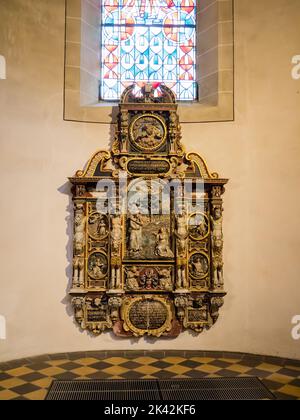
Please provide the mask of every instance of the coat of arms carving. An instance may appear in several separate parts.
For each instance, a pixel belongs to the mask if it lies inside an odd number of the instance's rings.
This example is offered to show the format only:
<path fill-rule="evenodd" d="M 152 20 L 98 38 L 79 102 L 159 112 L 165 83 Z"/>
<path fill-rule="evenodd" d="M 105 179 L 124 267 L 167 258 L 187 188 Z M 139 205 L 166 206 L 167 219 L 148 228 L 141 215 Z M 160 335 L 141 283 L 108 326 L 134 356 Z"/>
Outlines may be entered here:
<path fill-rule="evenodd" d="M 210 173 L 204 160 L 197 153 L 186 153 L 181 142 L 181 129 L 177 112 L 177 105 L 173 93 L 162 84 L 159 96 L 155 95 L 151 85 L 146 85 L 139 97 L 134 96 L 134 86 L 127 88 L 121 98 L 114 144 L 111 151 L 99 151 L 92 158 L 84 171 L 79 171 L 69 180 L 73 185 L 74 219 L 73 255 L 73 278 L 70 293 L 77 321 L 82 329 L 87 329 L 97 334 L 110 329 L 117 335 L 123 337 L 138 336 L 175 337 L 187 328 L 199 333 L 216 323 L 226 293 L 224 287 L 223 264 L 222 196 L 227 179 L 220 178 L 216 173 Z"/>

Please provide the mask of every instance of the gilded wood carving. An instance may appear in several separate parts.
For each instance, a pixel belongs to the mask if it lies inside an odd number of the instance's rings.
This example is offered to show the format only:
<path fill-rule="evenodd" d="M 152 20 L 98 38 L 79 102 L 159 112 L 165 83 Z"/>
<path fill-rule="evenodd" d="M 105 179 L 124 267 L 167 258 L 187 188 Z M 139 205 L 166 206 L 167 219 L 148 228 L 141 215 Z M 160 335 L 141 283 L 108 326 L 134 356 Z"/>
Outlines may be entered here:
<path fill-rule="evenodd" d="M 156 98 L 151 85 L 145 85 L 140 98 L 133 95 L 134 86 L 127 88 L 121 99 L 114 143 L 111 152 L 99 151 L 90 160 L 85 171 L 79 171 L 69 180 L 73 185 L 74 217 L 73 258 L 73 283 L 70 292 L 76 320 L 83 329 L 88 329 L 97 335 L 110 328 L 117 335 L 123 337 L 137 336 L 174 337 L 184 330 L 189 329 L 198 333 L 210 328 L 217 321 L 225 294 L 223 266 L 223 208 L 222 197 L 227 180 L 210 173 L 204 160 L 197 153 L 186 153 L 181 142 L 181 132 L 174 95 L 167 87 L 162 86 L 162 96 Z"/>

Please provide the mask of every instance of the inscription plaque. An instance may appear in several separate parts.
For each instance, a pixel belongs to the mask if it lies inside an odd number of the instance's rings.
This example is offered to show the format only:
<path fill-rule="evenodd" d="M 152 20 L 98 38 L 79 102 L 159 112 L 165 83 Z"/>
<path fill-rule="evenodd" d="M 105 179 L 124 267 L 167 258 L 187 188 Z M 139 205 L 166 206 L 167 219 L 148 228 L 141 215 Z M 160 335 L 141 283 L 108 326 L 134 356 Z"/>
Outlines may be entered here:
<path fill-rule="evenodd" d="M 87 318 L 88 322 L 105 322 L 107 319 L 107 315 L 106 310 L 90 309 L 87 312 Z"/>
<path fill-rule="evenodd" d="M 201 322 L 208 321 L 207 310 L 207 308 L 205 307 L 201 309 L 188 309 L 188 321 L 191 322 Z"/>
<path fill-rule="evenodd" d="M 135 174 L 146 174 L 144 175 L 153 174 L 164 174 L 169 172 L 170 170 L 170 165 L 167 161 L 161 160 L 144 161 L 142 160 L 132 160 L 128 162 L 127 168 L 130 173 Z"/>
<path fill-rule="evenodd" d="M 155 330 L 160 328 L 166 323 L 168 314 L 165 306 L 162 302 L 154 300 L 147 300 L 143 301 L 139 301 L 134 303 L 130 309 L 129 314 L 129 319 L 133 326 L 139 329 L 144 330 Z"/>
<path fill-rule="evenodd" d="M 141 336 L 146 334 L 150 336 L 160 337 L 161 335 L 166 334 L 172 329 L 172 324 L 173 314 L 170 301 L 165 297 L 156 295 L 154 296 L 150 296 L 144 297 L 138 296 L 127 298 L 121 311 L 121 316 L 124 322 L 123 325 L 124 331 L 131 331 L 136 336 Z"/>

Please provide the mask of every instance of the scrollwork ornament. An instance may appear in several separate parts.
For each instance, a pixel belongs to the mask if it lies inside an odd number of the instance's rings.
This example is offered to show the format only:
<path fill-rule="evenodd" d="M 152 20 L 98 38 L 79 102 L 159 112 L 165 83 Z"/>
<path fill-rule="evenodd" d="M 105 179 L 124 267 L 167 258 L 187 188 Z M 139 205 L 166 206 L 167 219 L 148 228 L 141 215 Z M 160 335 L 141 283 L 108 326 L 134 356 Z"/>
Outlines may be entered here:
<path fill-rule="evenodd" d="M 114 155 L 118 155 L 120 154 L 119 143 L 119 133 L 117 130 L 116 132 L 112 148 L 112 152 Z"/>
<path fill-rule="evenodd" d="M 85 185 L 76 185 L 75 190 L 76 197 L 83 197 L 86 193 L 86 189 Z"/>
<path fill-rule="evenodd" d="M 112 296 L 114 297 L 110 297 L 108 301 L 108 305 L 113 308 L 116 307 L 116 308 L 121 307 L 122 303 L 122 298 L 117 296 Z"/>
<path fill-rule="evenodd" d="M 188 306 L 192 305 L 192 300 L 190 296 L 182 295 L 178 295 L 174 300 L 175 305 L 177 308 L 177 315 L 178 317 L 181 321 L 182 322 L 185 316 L 185 310 Z"/>
<path fill-rule="evenodd" d="M 72 300 L 72 305 L 74 309 L 75 313 L 75 318 L 78 324 L 80 324 L 83 329 L 84 327 L 84 309 L 85 299 L 82 297 L 74 297 Z"/>
<path fill-rule="evenodd" d="M 120 318 L 119 309 L 122 305 L 122 298 L 117 296 L 113 296 L 109 298 L 108 303 L 109 308 L 110 306 L 111 312 L 110 316 L 112 321 L 115 322 Z"/>
<path fill-rule="evenodd" d="M 214 324 L 216 322 L 219 316 L 219 309 L 223 306 L 224 302 L 224 301 L 223 297 L 212 297 L 210 302 L 211 312 L 211 316 L 213 320 Z"/>
<path fill-rule="evenodd" d="M 213 186 L 212 189 L 212 197 L 215 198 L 221 198 L 221 197 L 224 192 L 224 188 L 225 187 L 221 186 L 216 185 L 218 186 Z"/>
<path fill-rule="evenodd" d="M 181 308 L 185 308 L 190 305 L 192 304 L 192 298 L 190 296 L 182 295 L 178 295 L 180 296 L 176 296 L 174 302 L 176 307 Z"/>

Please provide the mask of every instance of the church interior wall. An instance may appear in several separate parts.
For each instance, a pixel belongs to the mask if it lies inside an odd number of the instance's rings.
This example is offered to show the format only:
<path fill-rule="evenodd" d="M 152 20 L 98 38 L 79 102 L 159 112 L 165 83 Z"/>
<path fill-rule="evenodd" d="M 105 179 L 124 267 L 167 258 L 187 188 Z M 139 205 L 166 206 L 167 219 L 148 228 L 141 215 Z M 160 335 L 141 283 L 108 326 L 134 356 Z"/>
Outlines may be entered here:
<path fill-rule="evenodd" d="M 299 274 L 300 270 L 300 197 L 298 193 L 300 182 L 300 150 L 299 133 L 300 81 L 292 77 L 292 57 L 299 54 L 300 4 L 298 0 L 235 0 L 235 121 L 197 124 L 183 124 L 183 142 L 187 150 L 198 152 L 205 158 L 211 171 L 230 179 L 224 198 L 225 274 L 227 297 L 218 322 L 211 330 L 196 337 L 186 331 L 175 339 L 120 339 L 107 332 L 95 338 L 75 326 L 69 298 L 67 292 L 71 276 L 72 235 L 70 186 L 66 178 L 82 167 L 96 150 L 109 148 L 113 131 L 109 124 L 83 123 L 63 120 L 64 50 L 65 9 L 63 0 L 26 0 L 1 1 L 0 52 L 6 59 L 6 80 L 0 80 L 0 165 L 2 178 L 0 212 L 1 274 L 0 313 L 6 319 L 6 340 L 0 340 L 0 361 L 48 353 L 96 350 L 139 350 L 178 349 L 235 351 L 273 355 L 300 359 L 300 342 L 292 338 L 292 318 L 300 312 Z"/>

